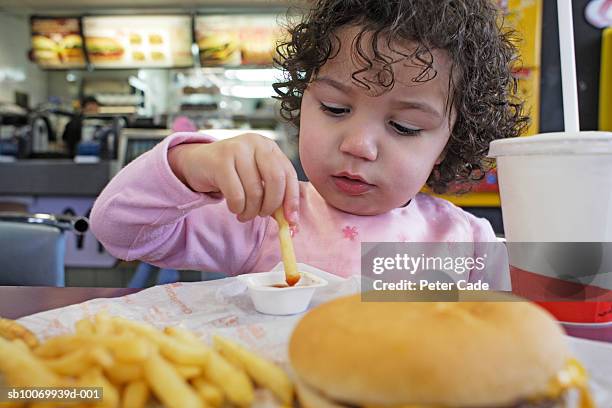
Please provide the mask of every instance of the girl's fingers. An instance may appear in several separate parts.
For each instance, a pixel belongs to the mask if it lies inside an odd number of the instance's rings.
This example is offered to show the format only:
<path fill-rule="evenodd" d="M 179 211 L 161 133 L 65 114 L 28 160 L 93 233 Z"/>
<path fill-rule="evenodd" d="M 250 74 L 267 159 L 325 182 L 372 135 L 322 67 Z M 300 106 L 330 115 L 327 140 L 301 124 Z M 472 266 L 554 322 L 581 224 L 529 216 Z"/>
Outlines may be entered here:
<path fill-rule="evenodd" d="M 271 216 L 275 210 L 282 206 L 284 210 L 285 218 L 294 226 L 298 224 L 299 196 L 299 186 L 296 173 L 291 163 L 275 143 L 256 135 L 242 135 L 240 140 L 237 139 L 227 144 L 228 150 L 222 155 L 228 159 L 221 160 L 224 166 L 215 173 L 215 184 L 225 198 L 231 212 L 238 215 L 238 220 L 243 222 L 251 220 L 257 216 Z"/>
<path fill-rule="evenodd" d="M 237 158 L 236 163 L 236 169 L 245 193 L 246 202 L 243 211 L 239 215 L 238 219 L 243 222 L 248 221 L 254 218 L 259 214 L 264 196 L 264 188 L 255 159 L 252 155 Z"/>
<path fill-rule="evenodd" d="M 284 167 L 282 161 L 287 160 L 284 156 L 280 156 L 274 152 L 273 154 L 256 151 L 255 155 L 260 174 L 264 184 L 264 197 L 261 208 L 259 212 L 259 216 L 268 216 L 272 215 L 274 211 L 282 205 L 286 184 Z"/>
<path fill-rule="evenodd" d="M 290 163 L 290 167 L 287 171 L 285 179 L 286 181 L 283 203 L 285 217 L 289 223 L 295 226 L 299 223 L 299 182 L 295 170 Z"/>
<path fill-rule="evenodd" d="M 226 200 L 227 205 L 230 211 L 235 214 L 240 214 L 244 211 L 245 205 L 245 194 L 241 180 L 236 171 L 235 164 L 235 159 L 232 158 L 219 170 L 217 179 L 215 183 L 223 195 Z"/>

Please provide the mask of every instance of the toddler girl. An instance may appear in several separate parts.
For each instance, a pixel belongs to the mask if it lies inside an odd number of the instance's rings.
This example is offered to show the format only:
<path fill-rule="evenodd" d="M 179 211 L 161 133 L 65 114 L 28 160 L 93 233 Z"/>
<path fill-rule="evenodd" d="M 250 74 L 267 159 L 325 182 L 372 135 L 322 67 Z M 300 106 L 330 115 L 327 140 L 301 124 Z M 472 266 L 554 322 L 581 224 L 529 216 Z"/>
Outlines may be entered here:
<path fill-rule="evenodd" d="M 231 275 L 269 270 L 281 260 L 275 220 L 269 216 L 282 205 L 286 217 L 295 227 L 293 238 L 297 260 L 344 277 L 360 273 L 360 242 L 479 242 L 496 240 L 490 224 L 441 199 L 419 193 L 425 184 L 440 193 L 452 182 L 468 182 L 482 171 L 482 160 L 492 139 L 517 136 L 526 124 L 521 103 L 515 100 L 516 85 L 510 74 L 515 51 L 506 32 L 500 31 L 496 6 L 489 0 L 319 0 L 303 21 L 292 28 L 287 43 L 279 45 L 279 63 L 285 74 L 284 81 L 274 85 L 281 101 L 281 114 L 299 127 L 299 155 L 309 182 L 298 182 L 293 166 L 272 140 L 250 133 L 218 142 L 200 133 L 176 133 L 124 168 L 99 195 L 91 214 L 92 231 L 112 254 L 124 260 L 138 259 L 164 267 L 222 272 Z M 493 289 L 508 289 L 508 271 L 470 273 L 469 280 L 487 279 Z"/>

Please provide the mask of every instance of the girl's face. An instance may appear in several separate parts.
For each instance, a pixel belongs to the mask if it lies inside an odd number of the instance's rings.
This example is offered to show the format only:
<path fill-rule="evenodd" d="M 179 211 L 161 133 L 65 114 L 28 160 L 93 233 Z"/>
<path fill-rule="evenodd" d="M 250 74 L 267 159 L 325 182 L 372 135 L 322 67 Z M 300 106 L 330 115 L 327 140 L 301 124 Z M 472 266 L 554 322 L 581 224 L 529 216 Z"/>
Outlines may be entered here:
<path fill-rule="evenodd" d="M 454 113 L 449 121 L 446 107 L 450 70 L 450 60 L 444 51 L 433 51 L 434 61 L 433 67 L 438 74 L 434 79 L 419 83 L 412 81 L 423 71 L 408 60 L 394 64 L 395 85 L 392 90 L 377 96 L 352 81 L 351 74 L 362 67 L 354 63 L 355 57 L 350 44 L 359 28 L 348 28 L 338 33 L 342 46 L 337 56 L 327 61 L 304 93 L 301 105 L 299 148 L 302 165 L 311 183 L 330 205 L 340 210 L 357 215 L 376 215 L 404 205 L 423 187 L 435 164 L 440 162 L 454 123 Z M 387 55 L 392 54 L 381 39 L 379 49 Z M 369 78 L 379 71 L 375 69 L 364 74 Z M 409 46 L 400 51 L 410 55 Z M 369 42 L 369 38 L 364 38 L 364 43 Z"/>

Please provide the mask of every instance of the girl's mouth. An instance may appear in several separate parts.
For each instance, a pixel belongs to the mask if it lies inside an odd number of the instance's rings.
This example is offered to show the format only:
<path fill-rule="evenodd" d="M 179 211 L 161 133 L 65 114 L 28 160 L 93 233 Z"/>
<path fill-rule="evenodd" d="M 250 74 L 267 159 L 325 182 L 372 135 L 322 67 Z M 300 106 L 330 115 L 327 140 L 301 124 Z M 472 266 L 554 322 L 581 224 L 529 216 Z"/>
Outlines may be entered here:
<path fill-rule="evenodd" d="M 352 178 L 345 176 L 332 176 L 332 180 L 335 186 L 342 192 L 348 195 L 355 196 L 361 195 L 366 193 L 370 191 L 375 188 L 375 185 L 370 184 L 363 181 L 359 179 Z"/>

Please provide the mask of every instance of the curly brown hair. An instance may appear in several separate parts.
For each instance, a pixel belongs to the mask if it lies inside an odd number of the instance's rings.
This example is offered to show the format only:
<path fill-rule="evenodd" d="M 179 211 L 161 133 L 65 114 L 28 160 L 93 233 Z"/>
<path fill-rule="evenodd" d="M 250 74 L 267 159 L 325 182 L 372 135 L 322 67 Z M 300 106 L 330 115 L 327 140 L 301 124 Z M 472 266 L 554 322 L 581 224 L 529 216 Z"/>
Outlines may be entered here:
<path fill-rule="evenodd" d="M 352 74 L 353 82 L 370 91 L 372 86 L 385 92 L 394 87 L 393 65 L 407 61 L 422 68 L 420 74 L 412 80 L 418 82 L 428 81 L 437 75 L 433 65 L 432 50 L 441 49 L 448 53 L 452 62 L 447 107 L 449 114 L 454 106 L 457 115 L 443 161 L 435 167 L 426 184 L 437 193 L 446 192 L 452 182 L 469 187 L 482 178 L 492 162 L 484 159 L 490 142 L 495 139 L 518 136 L 528 125 L 529 119 L 523 115 L 523 102 L 517 98 L 517 81 L 512 75 L 512 68 L 517 56 L 514 31 L 504 28 L 499 17 L 499 10 L 492 0 L 317 0 L 299 23 L 288 28 L 289 36 L 277 46 L 278 56 L 274 61 L 284 72 L 283 80 L 273 85 L 281 104 L 281 115 L 299 128 L 301 100 L 305 90 L 327 60 L 336 56 L 340 46 L 337 30 L 349 26 L 359 26 L 360 30 L 352 45 L 361 67 Z M 416 49 L 408 56 L 392 46 L 407 41 L 417 43 Z M 384 54 L 377 46 L 379 39 L 384 39 L 393 55 Z M 374 81 L 362 75 L 375 67 L 379 70 Z M 364 49 L 373 49 L 373 59 L 369 57 Z M 368 48 L 362 44 L 368 37 L 372 43 Z"/>

